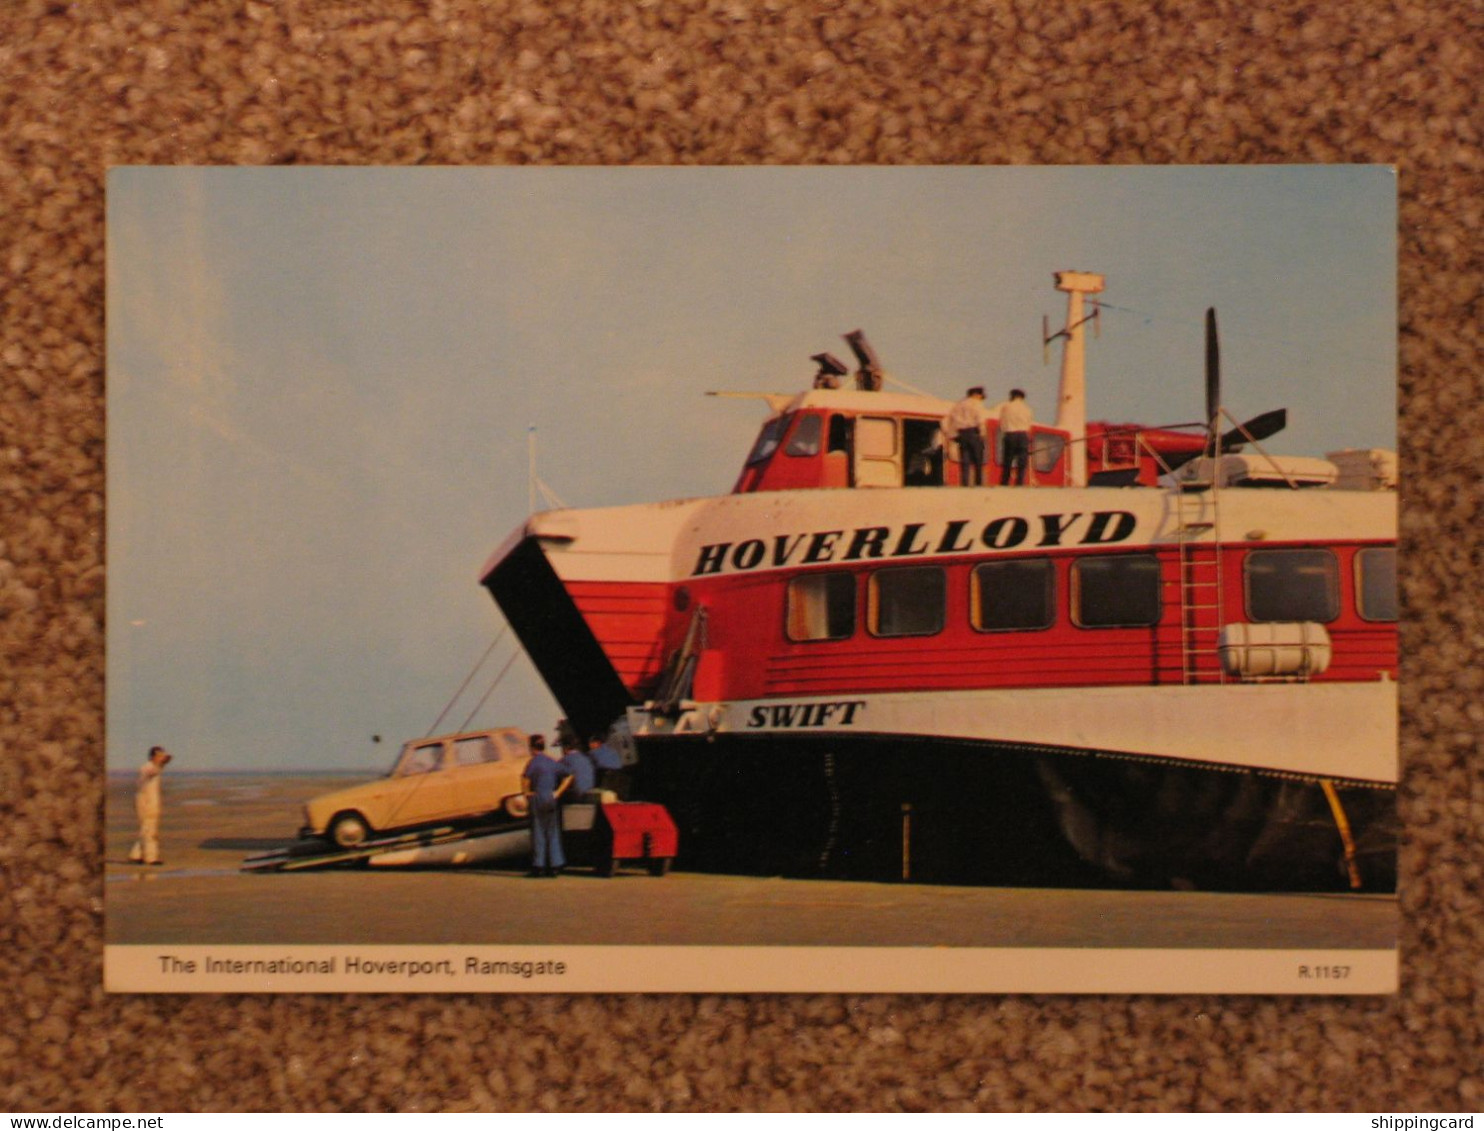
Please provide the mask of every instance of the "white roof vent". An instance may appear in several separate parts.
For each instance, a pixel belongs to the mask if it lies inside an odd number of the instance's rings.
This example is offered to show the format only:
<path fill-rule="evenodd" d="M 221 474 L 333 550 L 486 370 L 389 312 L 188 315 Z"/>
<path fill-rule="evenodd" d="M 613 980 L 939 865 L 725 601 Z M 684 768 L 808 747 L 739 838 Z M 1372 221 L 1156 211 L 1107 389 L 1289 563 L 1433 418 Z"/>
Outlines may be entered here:
<path fill-rule="evenodd" d="M 1171 476 L 1162 477 L 1165 486 L 1211 485 L 1214 476 L 1218 487 L 1280 487 L 1303 488 L 1326 487 L 1334 483 L 1340 473 L 1331 461 L 1309 457 L 1273 456 L 1243 453 L 1223 455 L 1215 459 L 1200 457 L 1184 465 Z"/>
<path fill-rule="evenodd" d="M 1338 476 L 1331 486 L 1336 489 L 1369 491 L 1397 489 L 1398 481 L 1398 459 L 1396 453 L 1387 449 L 1348 449 L 1327 453 L 1326 458 L 1337 466 Z"/>

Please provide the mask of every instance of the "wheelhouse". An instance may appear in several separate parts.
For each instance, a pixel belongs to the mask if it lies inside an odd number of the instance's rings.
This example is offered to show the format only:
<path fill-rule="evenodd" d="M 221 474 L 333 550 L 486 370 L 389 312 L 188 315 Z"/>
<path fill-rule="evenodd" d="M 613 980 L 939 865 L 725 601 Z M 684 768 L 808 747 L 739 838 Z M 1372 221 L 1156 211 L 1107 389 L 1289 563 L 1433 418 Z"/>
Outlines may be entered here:
<path fill-rule="evenodd" d="M 960 484 L 956 446 L 943 438 L 939 423 L 952 404 L 931 398 L 874 392 L 816 390 L 799 397 L 764 423 L 747 457 L 733 493 L 818 488 L 874 488 L 952 486 Z M 1039 424 L 1032 429 L 1029 485 L 1064 486 L 1068 483 L 1067 432 Z M 991 420 L 986 423 L 986 482 L 997 483 L 1002 460 L 998 422 Z"/>

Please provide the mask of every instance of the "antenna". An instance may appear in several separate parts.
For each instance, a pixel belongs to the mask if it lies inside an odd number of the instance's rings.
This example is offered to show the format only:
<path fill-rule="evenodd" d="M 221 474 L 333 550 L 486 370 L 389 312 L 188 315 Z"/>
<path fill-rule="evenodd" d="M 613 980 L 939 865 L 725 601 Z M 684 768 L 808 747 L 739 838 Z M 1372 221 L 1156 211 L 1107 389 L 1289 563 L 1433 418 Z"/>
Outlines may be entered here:
<path fill-rule="evenodd" d="M 535 425 L 528 425 L 528 514 L 534 514 L 538 506 L 538 494 L 553 509 L 566 509 L 567 505 L 553 490 L 540 479 L 536 472 L 536 435 L 537 429 Z"/>
<path fill-rule="evenodd" d="M 1094 338 L 1100 338 L 1100 313 L 1102 305 L 1096 298 L 1091 298 L 1086 301 L 1092 312 L 1074 323 L 1070 322 L 1067 327 L 1053 334 L 1049 330 L 1049 317 L 1043 314 L 1043 365 L 1049 364 L 1049 347 L 1052 342 L 1059 339 L 1069 339 L 1072 331 L 1090 321 L 1093 325 Z"/>
<path fill-rule="evenodd" d="M 758 391 L 722 391 L 707 391 L 704 395 L 725 398 L 750 399 L 760 399 L 766 402 L 770 411 L 775 414 L 780 413 L 797 398 L 798 394 L 769 393 Z"/>
<path fill-rule="evenodd" d="M 528 425 L 528 515 L 534 514 L 536 510 L 537 483 L 536 466 L 536 425 Z"/>
<path fill-rule="evenodd" d="M 1207 307 L 1205 323 L 1205 373 L 1207 456 L 1218 455 L 1218 431 L 1222 409 L 1220 378 L 1220 362 L 1219 339 L 1215 307 Z"/>

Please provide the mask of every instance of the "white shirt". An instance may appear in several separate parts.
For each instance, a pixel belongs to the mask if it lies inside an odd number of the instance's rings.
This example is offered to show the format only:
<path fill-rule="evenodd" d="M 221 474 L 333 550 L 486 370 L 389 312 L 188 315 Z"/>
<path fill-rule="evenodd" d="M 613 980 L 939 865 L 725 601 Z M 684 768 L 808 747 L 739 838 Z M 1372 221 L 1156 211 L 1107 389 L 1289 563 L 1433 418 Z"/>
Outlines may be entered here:
<path fill-rule="evenodd" d="M 1000 407 L 999 416 L 1000 427 L 1003 432 L 1029 432 L 1033 422 L 1033 413 L 1025 399 L 1013 399 L 1003 403 Z"/>
<path fill-rule="evenodd" d="M 942 431 L 950 437 L 956 436 L 959 431 L 966 429 L 980 429 L 986 418 L 982 398 L 970 396 L 956 403 L 940 424 Z"/>
<path fill-rule="evenodd" d="M 142 814 L 157 814 L 161 808 L 161 768 L 152 760 L 142 766 L 138 775 L 136 795 L 136 809 Z"/>

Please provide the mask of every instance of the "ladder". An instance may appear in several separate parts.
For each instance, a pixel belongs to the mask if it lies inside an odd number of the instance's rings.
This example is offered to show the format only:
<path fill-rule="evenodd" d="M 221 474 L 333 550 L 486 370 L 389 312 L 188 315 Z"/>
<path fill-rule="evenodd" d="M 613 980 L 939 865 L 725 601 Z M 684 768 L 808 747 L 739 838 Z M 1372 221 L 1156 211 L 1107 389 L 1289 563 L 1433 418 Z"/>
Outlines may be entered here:
<path fill-rule="evenodd" d="M 1180 616 L 1181 680 L 1185 685 L 1226 682 L 1219 651 L 1223 598 L 1219 519 L 1219 476 L 1214 460 L 1209 466 L 1209 477 L 1176 484 L 1171 488 L 1174 495 L 1175 522 Z"/>

